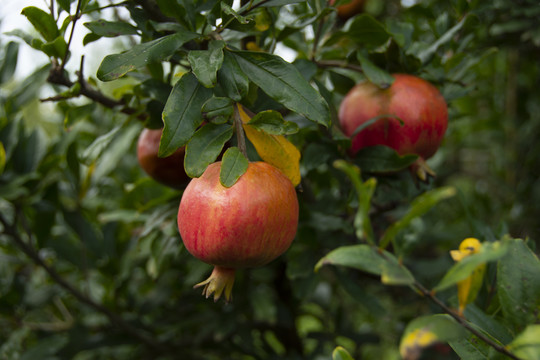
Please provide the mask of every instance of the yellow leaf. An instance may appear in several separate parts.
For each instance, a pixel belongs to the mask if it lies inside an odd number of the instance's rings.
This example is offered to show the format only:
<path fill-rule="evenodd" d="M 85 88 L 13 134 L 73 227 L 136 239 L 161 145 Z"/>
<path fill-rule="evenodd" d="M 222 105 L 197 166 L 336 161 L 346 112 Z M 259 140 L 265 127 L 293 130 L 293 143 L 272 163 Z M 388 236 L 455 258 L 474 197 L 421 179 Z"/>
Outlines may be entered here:
<path fill-rule="evenodd" d="M 481 288 L 486 266 L 483 264 L 476 268 L 470 276 L 463 280 L 457 283 L 458 293 L 459 313 L 462 315 L 466 306 L 474 301 L 478 294 Z M 466 238 L 460 243 L 459 250 L 451 250 L 450 254 L 454 261 L 460 261 L 470 255 L 478 253 L 480 251 L 482 244 L 477 238 Z"/>
<path fill-rule="evenodd" d="M 437 336 L 432 332 L 425 328 L 417 329 L 408 334 L 401 342 L 399 351 L 403 359 L 407 360 L 411 360 L 418 359 L 421 353 L 421 350 L 437 342 L 438 340 Z"/>
<path fill-rule="evenodd" d="M 254 146 L 258 154 L 263 160 L 279 169 L 290 179 L 294 186 L 298 185 L 301 179 L 299 167 L 300 153 L 298 149 L 282 135 L 271 135 L 265 132 L 259 130 L 246 123 L 250 120 L 249 115 L 243 110 L 242 106 L 238 104 L 239 113 L 243 123 L 243 128 L 248 138 Z"/>

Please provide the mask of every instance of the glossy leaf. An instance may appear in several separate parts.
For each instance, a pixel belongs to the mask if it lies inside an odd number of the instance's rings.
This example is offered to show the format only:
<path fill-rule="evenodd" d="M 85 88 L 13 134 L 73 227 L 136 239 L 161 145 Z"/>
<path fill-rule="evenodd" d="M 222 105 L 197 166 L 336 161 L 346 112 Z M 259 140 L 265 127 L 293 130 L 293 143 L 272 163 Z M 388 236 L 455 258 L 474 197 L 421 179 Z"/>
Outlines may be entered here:
<path fill-rule="evenodd" d="M 187 73 L 175 84 L 168 98 L 163 111 L 164 131 L 160 143 L 159 156 L 164 157 L 168 156 L 175 152 L 178 148 L 186 144 L 201 124 L 203 120 L 201 110 L 203 105 L 212 95 L 211 91 L 200 84 L 192 73 Z"/>
<path fill-rule="evenodd" d="M 354 360 L 347 350 L 340 346 L 339 346 L 335 348 L 332 354 L 332 360 Z"/>
<path fill-rule="evenodd" d="M 221 152 L 225 144 L 233 135 L 233 129 L 231 125 L 227 124 L 216 125 L 214 124 L 207 124 L 198 130 L 186 146 L 186 152 L 184 165 L 186 173 L 191 177 L 197 177 L 201 176 L 209 164 L 214 162 Z"/>
<path fill-rule="evenodd" d="M 438 342 L 446 342 L 462 338 L 466 336 L 466 332 L 463 327 L 448 315 L 437 314 L 420 317 L 415 319 L 408 324 L 401 339 L 399 348 L 401 356 L 405 360 L 413 360 L 418 358 L 423 349 Z"/>
<path fill-rule="evenodd" d="M 392 75 L 378 67 L 374 64 L 366 57 L 359 52 L 357 52 L 357 57 L 362 67 L 363 74 L 369 79 L 369 81 L 375 84 L 379 87 L 385 89 L 392 85 L 394 79 Z"/>
<path fill-rule="evenodd" d="M 507 321 L 519 327 L 539 320 L 538 309 L 540 309 L 540 262 L 538 258 L 527 246 L 523 240 L 519 239 L 508 240 L 508 253 L 499 261 L 497 271 L 497 292 L 502 311 Z"/>
<path fill-rule="evenodd" d="M 89 22 L 84 23 L 84 27 L 85 26 L 97 35 L 107 37 L 114 37 L 122 35 L 134 35 L 138 34 L 137 28 L 130 24 L 125 22 L 115 21 L 108 21 L 101 19 L 100 20 Z"/>
<path fill-rule="evenodd" d="M 328 126 L 330 122 L 330 115 L 328 105 L 322 97 L 303 77 L 299 72 L 294 65 L 286 62 L 278 56 L 260 52 L 236 51 L 232 53 L 248 78 L 258 86 L 275 101 L 315 122 Z"/>
<path fill-rule="evenodd" d="M 205 115 L 205 118 L 209 119 L 210 122 L 218 124 L 227 122 L 227 121 L 232 115 L 234 111 L 233 105 L 233 101 L 229 98 L 221 97 L 213 97 L 203 104 L 202 111 Z"/>
<path fill-rule="evenodd" d="M 401 155 L 391 148 L 380 145 L 378 146 L 367 147 L 360 150 L 356 155 L 354 161 L 364 172 L 371 173 L 388 173 L 400 171 L 407 168 L 415 162 L 418 158 L 418 156 L 413 154 Z"/>
<path fill-rule="evenodd" d="M 484 360 L 489 359 L 490 347 L 485 343 L 481 341 L 477 338 L 472 336 L 467 337 L 469 338 L 463 338 L 452 340 L 448 342 L 451 347 L 461 359 L 474 360 Z"/>
<path fill-rule="evenodd" d="M 22 11 L 22 14 L 31 22 L 34 27 L 43 37 L 47 41 L 52 41 L 57 38 L 60 34 L 58 28 L 54 19 L 52 15 L 34 6 L 25 7 Z"/>
<path fill-rule="evenodd" d="M 241 176 L 247 171 L 249 163 L 248 159 L 247 159 L 237 147 L 230 147 L 225 153 L 223 157 L 220 173 L 220 182 L 223 186 L 228 188 L 234 185 Z"/>
<path fill-rule="evenodd" d="M 456 195 L 456 189 L 452 187 L 442 187 L 431 190 L 419 196 L 413 200 L 409 209 L 405 215 L 399 220 L 387 228 L 380 242 L 379 247 L 384 248 L 396 237 L 399 232 L 409 226 L 412 220 L 423 215 L 441 201 Z"/>
<path fill-rule="evenodd" d="M 376 275 L 381 276 L 381 280 L 384 284 L 391 285 L 408 285 L 413 284 L 415 280 L 413 276 L 406 268 L 399 264 L 395 256 L 388 252 L 366 244 L 360 244 L 362 245 L 343 246 L 332 251 L 320 260 L 315 267 L 316 272 L 324 265 L 330 265 L 350 267 Z"/>
<path fill-rule="evenodd" d="M 238 102 L 248 93 L 249 87 L 249 80 L 246 74 L 242 70 L 238 64 L 235 57 L 229 52 L 225 51 L 222 65 L 217 74 L 217 78 L 221 87 L 224 89 L 226 95 L 230 98 Z"/>
<path fill-rule="evenodd" d="M 450 268 L 440 282 L 434 289 L 434 291 L 440 291 L 454 285 L 470 276 L 477 268 L 477 267 L 490 261 L 493 261 L 499 259 L 507 253 L 509 246 L 509 241 L 497 241 L 495 242 L 484 242 L 478 253 L 467 256 Z"/>
<path fill-rule="evenodd" d="M 197 38 L 201 35 L 187 31 L 180 33 L 169 35 L 144 43 L 136 45 L 131 49 L 125 52 L 106 56 L 98 68 L 97 75 L 98 79 L 105 81 L 109 81 L 114 80 L 124 75 L 128 72 L 145 66 L 149 63 L 163 60 L 172 55 L 176 51 L 185 43 Z"/>
<path fill-rule="evenodd" d="M 248 124 L 250 117 L 244 111 L 240 104 L 239 111 L 243 124 L 243 128 L 248 138 L 254 146 L 259 156 L 265 161 L 281 170 L 291 181 L 295 187 L 298 185 L 301 179 L 299 163 L 301 154 L 297 148 L 282 135 L 272 135 L 260 130 Z"/>
<path fill-rule="evenodd" d="M 222 64 L 224 55 L 223 54 L 223 49 L 226 43 L 222 41 L 212 41 L 209 46 L 209 50 L 193 50 L 188 53 L 188 58 L 193 72 L 201 84 L 208 88 L 215 87 L 217 80 L 217 72 L 220 68 Z"/>
<path fill-rule="evenodd" d="M 248 123 L 250 125 L 269 134 L 276 135 L 288 135 L 296 133 L 300 130 L 296 123 L 284 120 L 282 115 L 278 112 L 273 110 L 266 110 L 258 113 L 254 116 L 251 119 Z"/>

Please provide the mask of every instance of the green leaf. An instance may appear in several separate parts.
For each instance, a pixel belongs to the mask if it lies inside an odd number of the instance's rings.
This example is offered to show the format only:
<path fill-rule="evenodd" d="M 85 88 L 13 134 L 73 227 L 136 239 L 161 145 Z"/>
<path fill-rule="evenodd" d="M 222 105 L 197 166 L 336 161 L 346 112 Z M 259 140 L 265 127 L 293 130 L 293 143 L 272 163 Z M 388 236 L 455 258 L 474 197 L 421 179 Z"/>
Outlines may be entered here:
<path fill-rule="evenodd" d="M 0 142 L 0 175 L 2 174 L 5 168 L 6 162 L 6 152 L 4 146 L 2 142 Z"/>
<path fill-rule="evenodd" d="M 383 173 L 396 172 L 405 169 L 414 163 L 418 158 L 418 156 L 413 154 L 401 155 L 391 148 L 380 145 L 378 146 L 367 147 L 360 150 L 356 155 L 354 161 L 364 172 L 373 173 Z"/>
<path fill-rule="evenodd" d="M 512 353 L 518 357 L 523 360 L 535 360 L 540 359 L 540 327 L 539 323 L 534 325 L 530 325 L 511 342 L 507 347 Z"/>
<path fill-rule="evenodd" d="M 131 49 L 125 52 L 118 54 L 114 54 L 106 56 L 100 65 L 97 72 L 97 77 L 102 81 L 110 81 L 118 78 L 129 72 L 145 66 L 149 63 L 163 60 L 172 55 L 176 51 L 185 43 L 201 36 L 197 34 L 188 31 L 165 36 L 152 41 L 136 45 Z"/>
<path fill-rule="evenodd" d="M 507 321 L 518 327 L 523 327 L 540 319 L 538 311 L 540 308 L 540 262 L 538 258 L 527 246 L 523 240 L 519 239 L 508 240 L 509 246 L 508 252 L 499 262 L 497 270 L 497 292 L 502 310 L 506 320 Z"/>
<path fill-rule="evenodd" d="M 474 336 L 469 336 L 471 337 L 452 340 L 448 341 L 451 347 L 461 359 L 474 360 L 485 360 L 490 359 L 489 354 L 490 346 Z"/>
<path fill-rule="evenodd" d="M 217 74 L 217 78 L 221 87 L 222 87 L 228 97 L 238 102 L 248 93 L 249 87 L 249 80 L 246 74 L 242 70 L 238 64 L 235 57 L 229 52 L 225 51 L 222 65 Z"/>
<path fill-rule="evenodd" d="M 426 49 L 422 51 L 415 56 L 423 63 L 425 63 L 430 59 L 440 46 L 452 40 L 456 34 L 463 26 L 469 17 L 466 16 L 462 18 L 463 19 L 450 29 L 437 40 L 430 46 Z"/>
<path fill-rule="evenodd" d="M 267 110 L 260 112 L 253 117 L 251 119 L 248 123 L 257 129 L 264 131 L 269 134 L 276 135 L 288 135 L 296 133 L 300 130 L 296 123 L 284 120 L 282 115 L 278 112 L 273 110 Z"/>
<path fill-rule="evenodd" d="M 399 348 L 402 358 L 407 359 L 416 359 L 423 349 L 438 342 L 446 342 L 466 337 L 466 332 L 464 328 L 452 318 L 449 315 L 443 314 L 423 316 L 415 319 L 408 324 L 401 339 Z"/>
<path fill-rule="evenodd" d="M 371 208 L 371 202 L 377 183 L 376 178 L 371 178 L 364 182 L 362 182 L 360 175 L 360 169 L 356 166 L 349 164 L 343 160 L 336 160 L 334 163 L 334 167 L 344 172 L 351 180 L 356 191 L 359 205 L 354 221 L 354 226 L 356 230 L 356 235 L 359 240 L 366 240 L 369 244 L 374 245 L 375 243 L 375 238 L 369 215 L 369 212 Z"/>
<path fill-rule="evenodd" d="M 230 147 L 225 153 L 223 157 L 220 173 L 220 182 L 223 186 L 228 188 L 234 185 L 241 176 L 247 171 L 249 163 L 248 159 L 247 159 L 237 147 Z"/>
<path fill-rule="evenodd" d="M 19 43 L 11 41 L 6 45 L 4 52 L 4 57 L 1 61 L 0 66 L 0 83 L 4 83 L 11 79 L 16 70 L 17 62 L 18 57 Z"/>
<path fill-rule="evenodd" d="M 470 255 L 457 262 L 454 266 L 449 269 L 443 278 L 434 289 L 434 291 L 440 291 L 454 285 L 470 276 L 474 272 L 477 267 L 490 261 L 493 261 L 499 259 L 507 253 L 509 246 L 509 241 L 497 241 L 495 242 L 484 242 L 478 253 Z"/>
<path fill-rule="evenodd" d="M 236 51 L 232 53 L 240 66 L 247 75 L 249 79 L 258 86 L 275 101 L 315 122 L 328 126 L 330 122 L 330 115 L 328 105 L 324 99 L 303 77 L 299 72 L 294 65 L 286 62 L 278 56 L 266 53 L 245 51 Z"/>
<path fill-rule="evenodd" d="M 196 77 L 191 73 L 187 73 L 175 84 L 168 98 L 163 111 L 164 131 L 160 142 L 159 157 L 166 157 L 172 154 L 180 147 L 185 145 L 193 135 L 195 131 L 201 124 L 203 119 L 201 111 L 203 104 L 212 96 L 212 91 L 204 87 L 198 82 Z"/>
<path fill-rule="evenodd" d="M 357 52 L 357 58 L 362 66 L 362 70 L 364 74 L 369 80 L 371 82 L 375 84 L 380 88 L 385 89 L 392 85 L 394 78 L 387 72 L 378 67 L 374 64 L 366 57 L 361 54 L 361 52 Z"/>
<path fill-rule="evenodd" d="M 52 15 L 34 6 L 30 6 L 23 9 L 21 13 L 31 22 L 34 27 L 43 37 L 47 41 L 52 41 L 56 39 L 60 34 L 55 21 Z"/>
<path fill-rule="evenodd" d="M 41 50 L 46 54 L 51 57 L 62 58 L 65 56 L 67 49 L 68 51 L 67 44 L 62 36 L 59 36 L 53 41 L 48 42 L 41 45 Z"/>
<path fill-rule="evenodd" d="M 108 21 L 101 19 L 100 20 L 89 22 L 84 23 L 84 27 L 85 26 L 97 35 L 107 37 L 114 37 L 122 35 L 134 35 L 138 34 L 137 28 L 130 24 L 125 22 L 115 21 Z"/>
<path fill-rule="evenodd" d="M 112 142 L 121 129 L 121 126 L 117 126 L 107 133 L 102 135 L 95 139 L 91 145 L 87 147 L 81 156 L 81 162 L 87 165 L 89 165 L 94 162 L 100 157 L 102 153 Z"/>
<path fill-rule="evenodd" d="M 325 265 L 332 265 L 350 267 L 376 275 L 380 275 L 383 283 L 389 285 L 408 285 L 413 284 L 415 280 L 412 274 L 403 266 L 399 263 L 395 256 L 388 252 L 366 244 L 360 244 L 362 245 L 343 246 L 332 251 L 320 260 L 315 267 L 315 272 Z"/>
<path fill-rule="evenodd" d="M 335 348 L 332 354 L 332 360 L 354 360 L 351 355 L 347 352 L 347 350 L 340 346 L 339 346 Z"/>
<path fill-rule="evenodd" d="M 353 19 L 345 34 L 351 39 L 360 45 L 375 47 L 382 45 L 390 38 L 390 34 L 386 30 L 385 26 L 370 15 L 366 14 L 361 14 Z"/>
<path fill-rule="evenodd" d="M 198 177 L 202 175 L 209 164 L 215 161 L 221 152 L 225 144 L 233 135 L 233 127 L 228 124 L 215 125 L 210 123 L 205 125 L 198 130 L 192 138 L 186 147 L 185 163 L 184 164 L 186 174 L 191 177 Z"/>
<path fill-rule="evenodd" d="M 385 248 L 396 237 L 399 232 L 409 226 L 412 220 L 423 215 L 441 201 L 456 195 L 456 189 L 452 187 L 442 187 L 440 188 L 431 190 L 419 196 L 413 200 L 409 209 L 405 215 L 398 221 L 387 228 L 380 242 L 380 248 Z"/>
<path fill-rule="evenodd" d="M 213 97 L 203 104 L 202 111 L 204 113 L 206 118 L 210 120 L 210 122 L 217 124 L 225 123 L 230 118 L 234 111 L 233 102 L 230 98 L 220 97 Z"/>
<path fill-rule="evenodd" d="M 209 50 L 193 50 L 188 53 L 188 58 L 193 72 L 201 84 L 208 88 L 215 87 L 217 80 L 217 72 L 222 66 L 224 56 L 223 53 L 223 49 L 225 45 L 225 41 L 212 41 L 210 43 Z"/>
<path fill-rule="evenodd" d="M 233 17 L 241 24 L 247 24 L 252 20 L 240 15 L 235 10 L 234 12 L 233 8 L 226 3 L 222 1 L 221 6 L 222 12 L 227 15 L 229 15 Z"/>

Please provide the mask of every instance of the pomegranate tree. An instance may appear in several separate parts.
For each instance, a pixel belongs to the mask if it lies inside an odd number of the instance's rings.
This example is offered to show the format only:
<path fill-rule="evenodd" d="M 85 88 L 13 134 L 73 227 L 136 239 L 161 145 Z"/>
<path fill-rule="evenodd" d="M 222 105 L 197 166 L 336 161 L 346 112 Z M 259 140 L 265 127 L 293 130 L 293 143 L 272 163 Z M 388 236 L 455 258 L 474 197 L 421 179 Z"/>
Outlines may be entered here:
<path fill-rule="evenodd" d="M 194 178 L 187 187 L 181 200 L 178 213 L 178 227 L 186 249 L 195 257 L 214 266 L 213 274 L 205 281 L 194 286 L 204 286 L 203 294 L 208 297 L 213 293 L 216 301 L 224 291 L 227 302 L 230 298 L 236 269 L 262 266 L 275 259 L 288 249 L 295 236 L 298 222 L 298 201 L 293 184 L 282 172 L 273 166 L 263 162 L 250 162 L 247 170 L 232 187 L 226 188 L 220 182 L 221 161 L 210 165 L 200 178 Z"/>
<path fill-rule="evenodd" d="M 185 172 L 184 167 L 184 163 L 185 147 L 180 148 L 170 156 L 163 158 L 158 157 L 158 152 L 162 129 L 149 129 L 145 128 L 140 134 L 137 145 L 137 155 L 140 166 L 145 172 L 155 180 L 163 184 L 176 189 L 183 189 L 190 179 Z"/>
<path fill-rule="evenodd" d="M 446 102 L 438 90 L 430 83 L 418 77 L 404 74 L 394 74 L 395 82 L 389 87 L 383 90 L 373 83 L 367 82 L 361 83 L 352 88 L 341 103 L 339 111 L 339 119 L 341 127 L 347 136 L 353 136 L 350 152 L 355 155 L 361 148 L 377 145 L 384 145 L 394 149 L 400 154 L 417 154 L 420 159 L 413 165 L 413 169 L 421 179 L 425 180 L 426 176 L 433 173 L 425 163 L 438 149 L 446 131 L 448 114 Z M 370 120 L 379 117 L 381 118 L 355 135 L 354 134 L 358 127 Z"/>

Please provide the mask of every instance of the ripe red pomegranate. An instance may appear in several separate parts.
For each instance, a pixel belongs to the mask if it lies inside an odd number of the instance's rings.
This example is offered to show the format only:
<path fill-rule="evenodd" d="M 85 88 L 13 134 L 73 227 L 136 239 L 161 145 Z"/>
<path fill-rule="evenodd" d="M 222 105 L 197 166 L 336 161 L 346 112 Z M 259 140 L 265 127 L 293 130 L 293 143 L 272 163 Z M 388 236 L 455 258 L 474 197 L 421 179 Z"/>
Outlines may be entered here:
<path fill-rule="evenodd" d="M 282 172 L 273 166 L 263 162 L 251 162 L 245 174 L 230 189 L 222 186 L 219 179 L 221 162 L 217 162 L 210 165 L 200 178 L 193 179 L 186 188 L 180 203 L 178 214 L 178 227 L 186 249 L 195 257 L 215 267 L 209 278 L 194 287 L 204 286 L 203 294 L 208 298 L 213 292 L 215 302 L 224 291 L 227 302 L 231 297 L 231 292 L 234 281 L 235 269 L 262 266 L 275 259 L 288 249 L 296 234 L 299 208 L 296 194 L 293 184 Z"/>
<path fill-rule="evenodd" d="M 445 101 L 440 93 L 433 85 L 422 79 L 415 76 L 403 74 L 394 74 L 395 81 L 388 89 L 382 89 L 370 82 L 363 82 L 352 88 L 340 105 L 339 114 L 340 125 L 347 136 L 352 136 L 356 129 L 365 122 L 375 117 L 383 115 L 394 115 L 403 121 L 403 127 L 398 119 L 391 117 L 380 119 L 357 134 L 352 140 L 351 153 L 356 154 L 361 148 L 377 145 L 383 145 L 393 148 L 400 154 L 417 154 L 420 158 L 413 167 L 420 179 L 425 180 L 428 174 L 434 175 L 431 169 L 425 164 L 425 160 L 431 157 L 438 149 L 447 128 L 448 111 Z"/>
<path fill-rule="evenodd" d="M 184 161 L 185 147 L 180 148 L 173 154 L 165 158 L 158 157 L 159 144 L 162 132 L 162 128 L 154 130 L 145 128 L 141 133 L 138 140 L 137 149 L 137 155 L 140 166 L 147 174 L 157 181 L 163 184 L 176 189 L 180 189 L 184 188 L 190 179 L 185 172 L 184 167 Z"/>
<path fill-rule="evenodd" d="M 339 19 L 346 20 L 362 12 L 364 7 L 365 0 L 352 0 L 345 4 L 341 5 L 337 7 L 337 12 Z M 329 4 L 332 5 L 334 4 L 336 0 L 330 0 Z"/>

